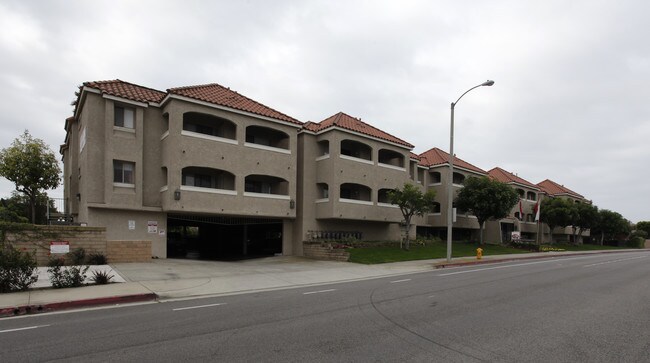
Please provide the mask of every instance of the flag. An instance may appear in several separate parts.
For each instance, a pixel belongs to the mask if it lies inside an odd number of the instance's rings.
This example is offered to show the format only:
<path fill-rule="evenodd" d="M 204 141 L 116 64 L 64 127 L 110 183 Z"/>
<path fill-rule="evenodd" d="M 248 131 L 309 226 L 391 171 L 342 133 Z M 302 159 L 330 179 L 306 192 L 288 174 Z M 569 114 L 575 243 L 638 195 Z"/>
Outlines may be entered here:
<path fill-rule="evenodd" d="M 541 219 L 540 218 L 541 205 L 539 200 L 535 205 L 534 207 L 535 217 L 535 222 L 537 222 Z"/>
<path fill-rule="evenodd" d="M 520 220 L 523 221 L 524 219 L 523 209 L 521 200 L 520 198 L 519 205 L 519 210 L 520 216 Z"/>

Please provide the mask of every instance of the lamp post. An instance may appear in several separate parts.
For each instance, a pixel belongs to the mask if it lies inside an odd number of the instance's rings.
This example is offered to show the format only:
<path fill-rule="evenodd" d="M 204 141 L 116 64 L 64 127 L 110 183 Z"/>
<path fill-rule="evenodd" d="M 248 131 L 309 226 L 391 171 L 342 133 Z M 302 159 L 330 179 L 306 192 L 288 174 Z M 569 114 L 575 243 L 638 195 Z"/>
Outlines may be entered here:
<path fill-rule="evenodd" d="M 452 250 L 452 234 L 453 230 L 452 226 L 453 222 L 453 182 L 454 160 L 453 141 L 454 143 L 454 110 L 456 105 L 464 95 L 476 88 L 484 86 L 492 86 L 495 82 L 491 80 L 487 80 L 487 81 L 471 88 L 464 92 L 456 101 L 451 103 L 451 112 L 450 135 L 449 167 L 448 184 L 447 188 L 448 196 L 447 221 L 447 262 L 451 262 Z"/>

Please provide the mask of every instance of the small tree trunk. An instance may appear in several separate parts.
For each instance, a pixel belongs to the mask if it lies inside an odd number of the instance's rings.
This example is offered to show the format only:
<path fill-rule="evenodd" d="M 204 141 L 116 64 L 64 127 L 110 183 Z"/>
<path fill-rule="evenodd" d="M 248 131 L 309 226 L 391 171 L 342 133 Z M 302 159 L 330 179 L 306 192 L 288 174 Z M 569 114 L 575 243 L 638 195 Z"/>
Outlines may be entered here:
<path fill-rule="evenodd" d="M 406 223 L 405 240 L 406 238 L 405 249 L 407 252 L 410 248 L 410 240 L 409 236 L 410 228 L 410 221 L 407 221 Z"/>
<path fill-rule="evenodd" d="M 483 230 L 484 222 L 480 224 L 480 245 L 483 245 Z"/>
<path fill-rule="evenodd" d="M 31 215 L 31 220 L 32 224 L 35 224 L 36 212 L 36 200 L 35 196 L 31 196 L 30 194 L 29 199 L 30 199 Z"/>

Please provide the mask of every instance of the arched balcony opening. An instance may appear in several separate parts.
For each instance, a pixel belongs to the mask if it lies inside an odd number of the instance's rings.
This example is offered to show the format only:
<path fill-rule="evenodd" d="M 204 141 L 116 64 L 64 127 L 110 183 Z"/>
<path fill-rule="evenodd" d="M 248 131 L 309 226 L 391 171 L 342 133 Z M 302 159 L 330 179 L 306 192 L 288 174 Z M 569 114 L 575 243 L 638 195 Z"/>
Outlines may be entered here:
<path fill-rule="evenodd" d="M 195 112 L 187 112 L 183 114 L 183 130 L 186 131 L 222 138 L 234 140 L 236 139 L 236 124 L 227 119 L 207 114 Z"/>
<path fill-rule="evenodd" d="M 317 183 L 317 187 L 318 191 L 317 198 L 320 199 L 329 199 L 329 188 L 327 183 Z"/>
<path fill-rule="evenodd" d="M 352 140 L 342 140 L 340 144 L 341 150 L 341 155 L 372 161 L 372 148 L 366 144 Z"/>
<path fill-rule="evenodd" d="M 389 197 L 389 192 L 393 189 L 389 189 L 383 188 L 385 189 L 380 189 L 378 192 L 378 197 L 377 199 L 378 203 L 391 204 L 391 201 Z"/>
<path fill-rule="evenodd" d="M 329 141 L 327 140 L 322 140 L 317 142 L 318 150 L 317 158 L 318 157 L 328 156 L 330 153 L 329 145 Z"/>
<path fill-rule="evenodd" d="M 182 169 L 182 185 L 192 187 L 228 190 L 235 191 L 235 175 L 225 170 L 200 167 L 187 167 Z"/>
<path fill-rule="evenodd" d="M 371 202 L 371 189 L 368 187 L 363 185 L 352 183 L 345 183 L 340 185 L 340 199 L 345 199 L 362 201 Z"/>
<path fill-rule="evenodd" d="M 380 149 L 378 153 L 378 162 L 381 164 L 390 165 L 395 167 L 404 168 L 405 162 L 404 155 L 395 151 L 387 149 Z"/>
<path fill-rule="evenodd" d="M 289 135 L 281 131 L 267 127 L 257 126 L 248 126 L 246 129 L 246 143 L 254 144 L 288 150 L 290 149 L 290 139 Z"/>
<path fill-rule="evenodd" d="M 277 177 L 265 175 L 249 175 L 245 177 L 245 192 L 251 193 L 281 195 L 289 195 L 289 183 L 284 179 Z"/>
<path fill-rule="evenodd" d="M 440 172 L 434 171 L 430 171 L 429 174 L 429 184 L 440 184 L 441 182 L 441 176 Z"/>

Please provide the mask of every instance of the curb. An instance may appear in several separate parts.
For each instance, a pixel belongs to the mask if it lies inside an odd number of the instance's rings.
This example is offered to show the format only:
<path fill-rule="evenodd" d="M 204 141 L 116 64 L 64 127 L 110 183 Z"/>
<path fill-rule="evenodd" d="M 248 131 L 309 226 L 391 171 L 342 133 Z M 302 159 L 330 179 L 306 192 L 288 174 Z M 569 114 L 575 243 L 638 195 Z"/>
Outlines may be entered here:
<path fill-rule="evenodd" d="M 140 294 L 117 296 L 96 298 L 70 301 L 51 303 L 36 305 L 25 305 L 21 306 L 0 308 L 0 318 L 23 315 L 34 314 L 61 310 L 78 308 L 105 305 L 116 305 L 130 303 L 150 301 L 158 299 L 158 296 L 154 293 L 148 293 L 144 294 Z"/>
<path fill-rule="evenodd" d="M 494 263 L 509 262 L 523 260 L 529 260 L 562 257 L 579 256 L 601 254 L 608 254 L 630 252 L 626 250 L 616 251 L 618 250 L 604 250 L 602 251 L 578 252 L 564 255 L 558 254 L 550 256 L 533 256 L 511 257 L 501 259 L 497 258 L 489 259 L 460 261 L 447 263 L 448 262 L 441 262 L 433 265 L 436 270 L 437 269 L 449 267 L 455 267 Z"/>

